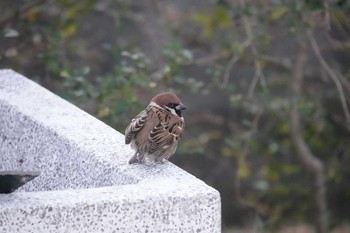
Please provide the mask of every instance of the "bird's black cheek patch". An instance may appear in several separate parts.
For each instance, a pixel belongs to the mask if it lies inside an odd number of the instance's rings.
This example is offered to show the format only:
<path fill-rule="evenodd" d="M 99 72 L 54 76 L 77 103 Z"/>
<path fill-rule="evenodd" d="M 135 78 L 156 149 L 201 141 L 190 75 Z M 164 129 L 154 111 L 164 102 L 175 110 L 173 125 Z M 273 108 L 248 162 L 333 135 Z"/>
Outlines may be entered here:
<path fill-rule="evenodd" d="M 182 117 L 182 113 L 181 110 L 175 110 L 176 114 L 180 117 Z"/>

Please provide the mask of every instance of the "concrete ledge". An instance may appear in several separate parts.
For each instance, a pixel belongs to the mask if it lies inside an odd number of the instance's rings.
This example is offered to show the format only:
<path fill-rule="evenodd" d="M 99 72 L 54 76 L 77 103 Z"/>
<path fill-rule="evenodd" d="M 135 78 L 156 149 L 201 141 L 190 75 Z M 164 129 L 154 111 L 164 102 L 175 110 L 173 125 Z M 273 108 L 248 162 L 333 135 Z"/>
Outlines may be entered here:
<path fill-rule="evenodd" d="M 169 162 L 159 165 L 128 165 L 127 161 L 133 153 L 129 147 L 124 144 L 124 136 L 88 114 L 33 82 L 11 70 L 0 70 L 0 171 L 23 170 L 40 171 L 40 175 L 11 194 L 0 194 L 0 232 L 211 232 L 221 232 L 221 208 L 219 192 Z"/>

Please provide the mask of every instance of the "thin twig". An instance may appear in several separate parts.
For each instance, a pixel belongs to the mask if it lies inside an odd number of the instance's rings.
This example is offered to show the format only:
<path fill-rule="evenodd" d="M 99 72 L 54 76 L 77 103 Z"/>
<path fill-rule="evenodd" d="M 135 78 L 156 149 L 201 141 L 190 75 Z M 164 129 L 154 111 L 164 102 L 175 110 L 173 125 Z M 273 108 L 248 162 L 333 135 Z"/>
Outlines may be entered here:
<path fill-rule="evenodd" d="M 290 71 L 292 68 L 292 64 L 289 58 L 286 58 L 274 57 L 266 55 L 262 55 L 261 57 L 260 55 L 260 59 L 269 64 L 277 67 L 278 68 L 282 68 L 288 71 Z"/>
<path fill-rule="evenodd" d="M 325 34 L 328 41 L 331 45 L 333 49 L 340 50 L 345 51 L 343 50 L 350 49 L 350 42 L 348 41 L 340 41 L 333 38 L 331 36 L 327 31 L 326 34 Z"/>
<path fill-rule="evenodd" d="M 345 96 L 342 85 L 336 73 L 329 65 L 325 60 L 322 55 L 320 51 L 319 47 L 311 31 L 309 30 L 308 29 L 307 35 L 309 40 L 311 44 L 311 46 L 318 60 L 322 67 L 328 74 L 332 80 L 335 84 L 338 92 L 341 103 L 344 113 L 347 125 L 347 126 L 350 130 L 350 115 Z"/>
<path fill-rule="evenodd" d="M 14 10 L 7 14 L 4 14 L 3 17 L 0 18 L 0 28 L 2 27 L 9 22 L 15 17 L 18 15 L 24 14 L 26 12 L 30 9 L 45 2 L 45 0 L 33 0 L 26 4 L 21 4 L 21 7 L 15 10 Z"/>
<path fill-rule="evenodd" d="M 266 90 L 266 83 L 261 67 L 261 65 L 258 59 L 258 53 L 253 38 L 252 27 L 250 21 L 246 15 L 243 15 L 242 18 L 244 27 L 247 37 L 247 41 L 250 41 L 250 46 L 254 59 L 254 64 L 255 70 L 254 77 L 249 88 L 248 92 L 248 96 L 252 96 L 255 90 L 257 84 L 260 79 L 261 86 L 262 85 Z M 240 4 L 243 8 L 245 6 L 245 2 L 244 0 L 240 0 Z"/>
<path fill-rule="evenodd" d="M 256 86 L 259 80 L 263 80 L 264 80 L 264 76 L 262 71 L 260 67 L 261 66 L 256 64 L 255 66 L 255 70 L 252 82 L 251 83 L 248 90 L 248 98 L 252 97 L 255 91 Z M 264 82 L 262 81 L 262 83 L 265 83 L 265 80 Z M 265 84 L 262 86 L 266 86 Z"/>
<path fill-rule="evenodd" d="M 345 88 L 346 88 L 349 93 L 350 93 L 350 83 L 347 78 L 342 75 L 341 73 L 337 72 L 338 76 L 339 76 L 340 80 L 343 84 Z"/>
<path fill-rule="evenodd" d="M 240 56 L 240 54 L 234 54 L 231 58 L 225 69 L 224 73 L 223 78 L 222 86 L 225 87 L 229 83 L 230 75 L 232 68 L 237 61 L 239 60 Z M 242 44 L 242 51 L 244 51 L 252 44 L 252 40 L 249 38 L 247 38 Z"/>
<path fill-rule="evenodd" d="M 192 63 L 198 65 L 209 64 L 213 63 L 218 60 L 222 58 L 222 56 L 216 55 L 211 55 L 209 56 L 201 57 L 194 60 Z"/>
<path fill-rule="evenodd" d="M 333 24 L 331 25 L 335 25 L 337 27 L 337 31 L 341 34 L 341 37 L 345 40 L 343 41 L 347 41 L 349 40 L 348 31 L 347 27 L 342 25 L 344 25 L 344 23 L 339 18 L 339 16 L 338 18 L 336 14 L 335 17 L 332 17 Z"/>
<path fill-rule="evenodd" d="M 325 26 L 327 31 L 330 31 L 331 27 L 330 20 L 329 5 L 327 1 L 324 1 L 323 5 L 324 7 L 324 15 L 325 13 L 324 20 Z"/>
<path fill-rule="evenodd" d="M 232 57 L 229 62 L 225 68 L 225 69 L 223 77 L 222 87 L 226 87 L 228 85 L 230 77 L 230 75 L 233 65 L 239 60 L 239 56 L 236 55 L 232 56 Z"/>

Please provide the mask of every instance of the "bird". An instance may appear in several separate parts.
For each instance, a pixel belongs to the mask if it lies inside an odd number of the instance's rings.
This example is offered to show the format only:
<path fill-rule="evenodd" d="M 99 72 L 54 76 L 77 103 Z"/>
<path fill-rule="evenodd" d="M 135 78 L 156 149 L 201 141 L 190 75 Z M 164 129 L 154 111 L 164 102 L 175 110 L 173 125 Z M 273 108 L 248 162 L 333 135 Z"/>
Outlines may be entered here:
<path fill-rule="evenodd" d="M 142 164 L 146 163 L 146 157 L 151 162 L 162 163 L 169 159 L 175 152 L 177 148 L 178 142 L 183 133 L 185 124 L 182 112 L 186 107 L 174 93 L 170 92 L 165 92 L 157 95 L 152 98 L 148 106 L 143 110 L 134 118 L 130 122 L 125 131 L 125 144 L 130 144 L 135 151 L 135 153 L 129 161 L 129 164 Z"/>

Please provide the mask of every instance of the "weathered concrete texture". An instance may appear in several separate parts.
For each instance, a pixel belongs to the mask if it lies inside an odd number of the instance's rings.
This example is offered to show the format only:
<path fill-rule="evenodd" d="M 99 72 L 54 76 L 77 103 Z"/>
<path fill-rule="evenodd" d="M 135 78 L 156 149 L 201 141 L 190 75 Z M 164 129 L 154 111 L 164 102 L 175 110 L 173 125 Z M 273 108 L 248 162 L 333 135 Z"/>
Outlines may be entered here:
<path fill-rule="evenodd" d="M 19 170 L 41 171 L 40 176 L 31 181 L 12 194 L 0 194 L 0 232 L 200 232 L 221 232 L 221 212 L 220 197 L 218 192 L 201 181 L 170 163 L 151 165 L 128 165 L 127 161 L 133 153 L 129 147 L 124 144 L 124 136 L 83 111 L 31 81 L 11 70 L 0 70 L 0 171 Z"/>

